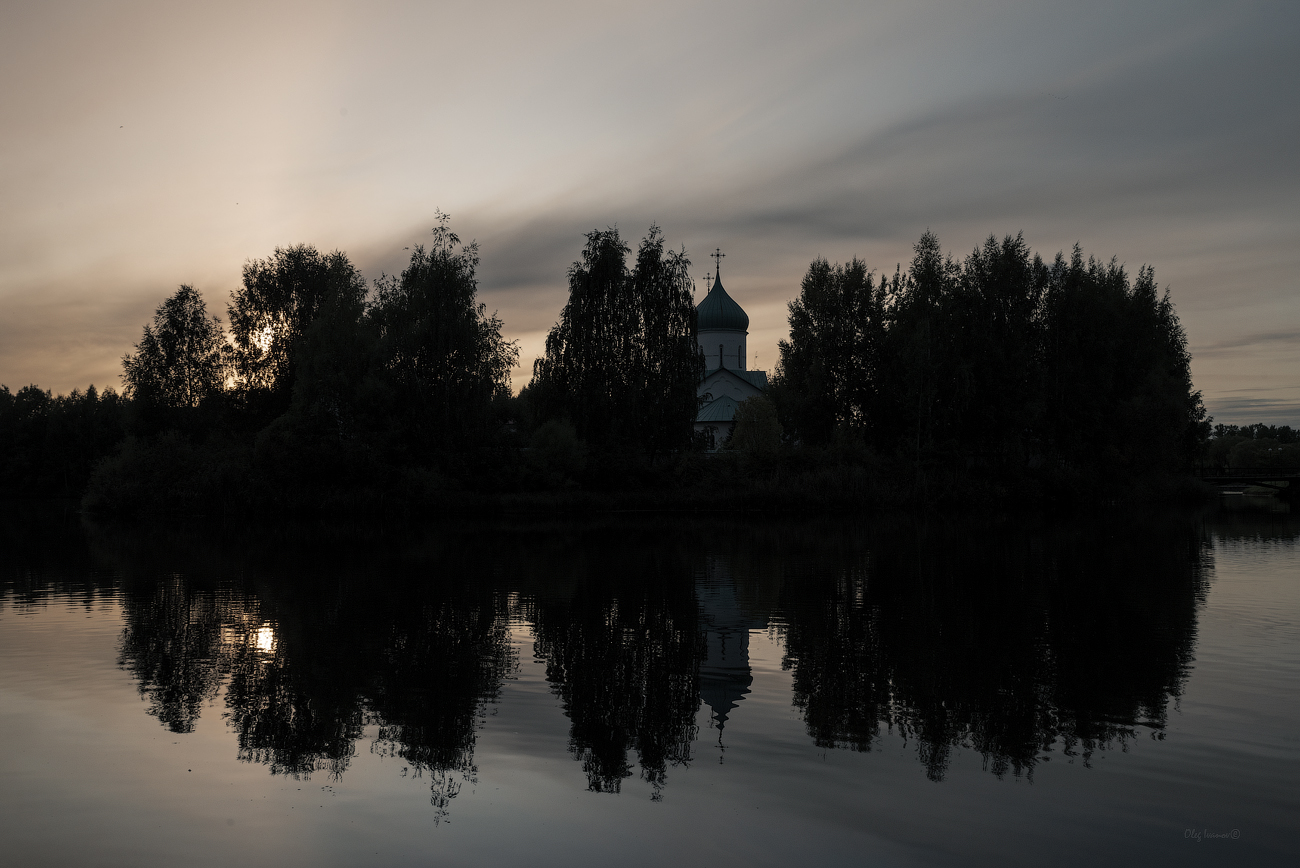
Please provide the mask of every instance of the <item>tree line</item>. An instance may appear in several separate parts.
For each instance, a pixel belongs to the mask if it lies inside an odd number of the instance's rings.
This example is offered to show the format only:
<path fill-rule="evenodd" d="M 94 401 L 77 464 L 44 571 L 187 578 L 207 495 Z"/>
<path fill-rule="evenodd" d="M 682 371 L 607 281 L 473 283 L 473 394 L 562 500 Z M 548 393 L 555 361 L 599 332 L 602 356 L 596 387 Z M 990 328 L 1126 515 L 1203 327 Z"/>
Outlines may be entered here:
<path fill-rule="evenodd" d="M 780 360 L 771 391 L 786 434 L 810 444 L 855 440 L 919 469 L 947 467 L 1043 468 L 1125 477 L 1187 470 L 1211 430 L 1199 393 L 1193 389 L 1186 338 L 1167 291 L 1159 292 L 1152 268 L 1142 267 L 1134 279 L 1114 260 L 1085 259 L 1079 247 L 1048 262 L 1030 251 L 1022 236 L 990 237 L 961 261 L 943 253 L 936 236 L 928 231 L 915 246 L 910 266 L 880 277 L 858 258 L 839 266 L 815 259 L 804 278 L 799 297 L 790 303 L 790 339 L 780 342 Z"/>
<path fill-rule="evenodd" d="M 1209 466 L 1220 469 L 1236 467 L 1241 468 L 1278 467 L 1295 468 L 1300 467 L 1300 437 L 1296 430 L 1287 425 L 1270 425 L 1262 423 L 1242 426 L 1223 424 L 1216 424 L 1204 458 Z"/>
<path fill-rule="evenodd" d="M 1191 379 L 1187 341 L 1167 291 L 1161 293 L 1148 266 L 1132 278 L 1121 265 L 1073 253 L 1045 263 L 1019 236 L 988 240 L 960 261 L 944 253 L 932 232 L 920 238 L 909 266 L 881 276 L 856 257 L 843 265 L 814 259 L 789 310 L 789 332 L 767 397 L 742 404 L 722 458 L 703 458 L 707 444 L 691 433 L 704 361 L 697 342 L 690 260 L 653 225 L 633 252 L 616 228 L 592 231 L 567 276 L 569 295 L 526 387 L 512 396 L 509 379 L 520 351 L 477 297 L 478 245 L 462 243 L 441 213 L 429 248 L 416 246 L 404 271 L 367 283 L 345 254 L 298 245 L 246 263 L 223 320 L 211 314 L 198 290 L 185 284 L 160 305 L 123 361 L 122 392 L 89 390 L 56 397 L 31 385 L 14 393 L 0 386 L 0 484 L 10 492 L 80 494 L 92 508 L 278 506 L 287 508 L 424 502 L 436 493 L 742 488 L 763 475 L 765 491 L 871 476 L 873 490 L 920 487 L 947 474 L 1073 479 L 1175 474 L 1206 458 L 1210 434 L 1225 443 L 1241 432 L 1211 426 Z"/>
<path fill-rule="evenodd" d="M 33 386 L 15 394 L 0 389 L 0 436 L 7 447 L 0 483 L 18 493 L 85 494 L 87 505 L 102 509 L 148 507 L 162 500 L 188 509 L 253 502 L 273 506 L 327 505 L 332 500 L 419 502 L 433 492 L 553 489 L 597 478 L 616 486 L 659 457 L 690 447 L 699 363 L 689 264 L 684 252 L 667 249 L 660 228 L 652 226 L 631 261 L 617 229 L 592 232 L 568 275 L 571 295 L 521 396 L 511 396 L 510 373 L 518 361 L 518 346 L 502 335 L 502 321 L 477 299 L 478 245 L 462 243 L 441 214 L 429 249 L 417 245 L 401 275 L 382 275 L 369 286 L 347 255 L 298 244 L 246 263 L 223 320 L 211 314 L 199 290 L 186 284 L 159 305 L 137 344 L 122 358 L 122 392 L 90 390 L 56 398 Z"/>
<path fill-rule="evenodd" d="M 380 276 L 372 291 L 344 253 L 323 254 L 305 245 L 277 249 L 271 257 L 245 264 L 242 283 L 228 304 L 229 332 L 208 311 L 198 291 L 185 285 L 159 307 L 134 351 L 123 356 L 123 390 L 135 410 L 135 428 L 145 435 L 169 430 L 201 432 L 226 423 L 267 433 L 290 431 L 304 438 L 347 443 L 363 437 L 392 451 L 457 446 L 482 436 L 490 422 L 492 401 L 509 394 L 509 372 L 517 360 L 517 347 L 502 337 L 502 321 L 476 302 L 477 244 L 462 245 L 443 219 L 428 250 L 418 245 L 401 276 Z"/>

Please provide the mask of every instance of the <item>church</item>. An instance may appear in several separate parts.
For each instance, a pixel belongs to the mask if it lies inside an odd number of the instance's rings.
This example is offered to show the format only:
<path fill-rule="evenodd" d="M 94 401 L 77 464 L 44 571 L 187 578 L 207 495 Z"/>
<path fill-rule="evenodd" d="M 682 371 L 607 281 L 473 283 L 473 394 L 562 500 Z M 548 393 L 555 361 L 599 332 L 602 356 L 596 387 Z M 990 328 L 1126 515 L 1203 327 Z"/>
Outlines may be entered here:
<path fill-rule="evenodd" d="M 705 373 L 697 391 L 699 406 L 693 429 L 699 433 L 712 432 L 714 443 L 719 446 L 727 439 L 739 403 L 751 397 L 762 395 L 767 387 L 766 371 L 748 370 L 746 364 L 747 352 L 746 343 L 749 319 L 742 307 L 725 291 L 720 278 L 720 259 L 725 256 L 719 249 L 712 255 L 717 263 L 716 270 L 706 296 L 696 307 L 698 341 L 705 358 Z"/>

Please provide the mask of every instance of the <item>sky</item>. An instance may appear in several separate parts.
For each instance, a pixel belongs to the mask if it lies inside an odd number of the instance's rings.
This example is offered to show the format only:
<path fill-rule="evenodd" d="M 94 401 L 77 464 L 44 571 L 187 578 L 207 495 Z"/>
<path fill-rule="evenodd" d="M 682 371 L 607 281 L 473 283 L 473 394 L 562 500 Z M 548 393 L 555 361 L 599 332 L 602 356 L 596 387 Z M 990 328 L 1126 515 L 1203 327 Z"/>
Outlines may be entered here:
<path fill-rule="evenodd" d="M 1137 269 L 1147 263 L 1170 293 L 1190 341 L 1194 380 L 1216 422 L 1300 423 L 1300 2 L 674 2 L 222 2 L 48 2 L 0 6 L 0 384 L 53 389 L 120 386 L 121 362 L 157 306 L 181 284 L 193 284 L 221 317 L 245 262 L 298 242 L 345 251 L 369 279 L 402 271 L 410 247 L 427 241 L 441 209 L 455 232 L 480 243 L 480 296 L 522 348 L 512 385 L 522 387 L 567 297 L 566 272 L 591 230 L 616 225 L 632 246 L 657 222 L 671 247 L 686 247 L 697 279 L 712 271 L 711 251 L 722 248 L 724 284 L 750 315 L 750 366 L 772 370 L 800 280 L 813 259 L 864 259 L 879 272 L 892 272 L 927 228 L 958 258 L 990 236 L 1020 233 L 1045 259 L 1072 248 Z"/>

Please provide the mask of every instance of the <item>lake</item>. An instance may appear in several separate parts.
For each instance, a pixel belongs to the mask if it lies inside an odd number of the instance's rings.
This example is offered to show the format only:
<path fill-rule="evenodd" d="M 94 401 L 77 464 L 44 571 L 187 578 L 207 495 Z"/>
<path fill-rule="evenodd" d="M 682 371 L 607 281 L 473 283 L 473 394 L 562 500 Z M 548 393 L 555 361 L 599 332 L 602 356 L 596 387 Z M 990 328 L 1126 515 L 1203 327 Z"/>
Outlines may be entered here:
<path fill-rule="evenodd" d="M 696 865 L 1170 864 L 1300 864 L 1300 519 L 1272 503 L 1240 499 L 1205 513 L 1121 511 L 1054 517 L 784 518 L 713 515 L 435 522 L 420 528 L 202 521 L 96 525 L 69 511 L 12 504 L 0 514 L 0 833 L 7 865 Z"/>

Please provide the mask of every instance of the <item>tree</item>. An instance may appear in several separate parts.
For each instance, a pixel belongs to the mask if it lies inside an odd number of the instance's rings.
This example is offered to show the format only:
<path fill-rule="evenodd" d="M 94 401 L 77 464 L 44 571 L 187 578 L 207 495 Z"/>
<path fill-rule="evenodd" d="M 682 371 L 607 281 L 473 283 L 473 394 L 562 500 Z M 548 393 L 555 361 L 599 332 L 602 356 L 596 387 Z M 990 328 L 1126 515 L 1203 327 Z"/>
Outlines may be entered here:
<path fill-rule="evenodd" d="M 690 422 L 696 411 L 695 390 L 704 369 L 697 343 L 695 313 L 685 251 L 664 251 L 661 230 L 653 225 L 638 249 L 635 269 L 629 272 L 624 261 L 629 250 L 615 229 L 589 232 L 582 257 L 569 270 L 570 297 L 557 323 L 547 336 L 545 356 L 535 362 L 531 393 L 543 418 L 569 417 L 582 439 L 601 447 L 617 442 L 634 444 L 649 451 L 684 447 L 690 440 Z"/>
<path fill-rule="evenodd" d="M 124 436 L 122 402 L 112 388 L 100 392 L 92 384 L 83 392 L 75 388 L 69 395 L 54 395 L 31 384 L 12 394 L 7 386 L 0 385 L 0 491 L 49 494 L 57 492 L 70 496 L 78 493 L 96 465 L 116 448 Z"/>
<path fill-rule="evenodd" d="M 837 427 L 864 433 L 876 423 L 879 358 L 884 331 L 886 280 L 877 285 L 865 263 L 857 258 L 842 266 L 820 258 L 814 260 L 803 280 L 799 298 L 789 303 L 790 340 L 779 342 L 780 359 L 771 390 L 784 418 L 801 441 L 827 443 Z"/>
<path fill-rule="evenodd" d="M 542 418 L 569 417 L 582 440 L 603 444 L 609 440 L 621 407 L 626 407 L 630 385 L 629 366 L 634 354 L 633 340 L 640 327 L 629 291 L 625 258 L 630 249 L 623 243 L 616 228 L 590 232 L 580 258 L 568 271 L 569 297 L 558 321 L 546 337 L 545 355 L 534 363 L 533 394 Z"/>
<path fill-rule="evenodd" d="M 296 379 L 299 352 L 307 330 L 325 306 L 331 303 L 339 310 L 359 310 L 367 291 L 365 280 L 340 250 L 326 255 L 307 245 L 277 248 L 272 256 L 264 260 L 252 260 L 244 265 L 242 286 L 233 296 L 228 308 L 234 351 L 234 368 L 241 389 L 272 416 L 288 408 Z"/>
<path fill-rule="evenodd" d="M 642 442 L 652 453 L 681 449 L 689 445 L 691 438 L 690 421 L 698 410 L 696 391 L 704 369 L 696 335 L 696 315 L 693 299 L 693 284 L 689 276 L 689 262 L 684 251 L 665 251 L 661 229 L 653 225 L 639 247 L 631 282 L 633 295 L 640 307 L 641 333 L 637 346 L 634 388 L 639 399 L 635 417 L 642 427 Z"/>
<path fill-rule="evenodd" d="M 477 242 L 456 249 L 461 240 L 448 229 L 448 216 L 440 213 L 430 251 L 418 245 L 401 277 L 381 277 L 368 315 L 378 330 L 380 367 L 400 401 L 400 412 L 409 425 L 411 439 L 422 444 L 464 445 L 471 437 L 482 434 L 494 396 L 509 395 L 510 371 L 518 362 L 518 345 L 502 337 L 502 321 L 494 314 L 489 317 L 484 304 L 477 304 L 476 270 L 479 260 Z"/>
<path fill-rule="evenodd" d="M 950 301 L 948 346 L 957 356 L 959 368 L 954 385 L 955 407 L 964 451 L 977 453 L 984 460 L 1022 459 L 1032 447 L 1029 441 L 1041 415 L 1041 304 L 1048 280 L 1047 268 L 1020 236 L 1005 236 L 1001 242 L 991 235 L 966 258 Z"/>
<path fill-rule="evenodd" d="M 197 290 L 188 285 L 182 285 L 177 292 L 157 308 L 152 323 L 145 326 L 141 341 L 135 347 L 135 353 L 124 355 L 122 376 L 125 396 L 134 401 L 159 409 L 195 408 L 224 388 L 227 374 L 225 359 L 225 337 L 219 318 L 207 316 L 205 304 Z"/>
<path fill-rule="evenodd" d="M 362 392 L 370 373 L 376 348 L 374 329 L 366 319 L 364 299 L 353 293 L 330 293 L 321 305 L 299 341 L 295 354 L 295 377 L 290 413 L 295 423 L 306 423 L 307 429 L 336 442 L 347 442 L 357 433 L 359 417 L 364 411 Z"/>
<path fill-rule="evenodd" d="M 906 275 L 900 275 L 890 299 L 881 380 L 889 384 L 884 415 L 892 424 L 884 439 L 891 447 L 906 450 L 917 463 L 937 448 L 949 446 L 957 434 L 951 412 L 955 403 L 954 376 L 958 368 L 952 351 L 948 301 L 959 278 L 960 265 L 944 255 L 936 235 L 928 230 L 914 247 L 914 257 Z"/>
<path fill-rule="evenodd" d="M 1059 253 L 1050 269 L 1043 314 L 1044 415 L 1039 434 L 1049 454 L 1072 468 L 1099 467 L 1123 475 L 1178 469 L 1191 463 L 1209 431 L 1200 394 L 1192 388 L 1187 340 L 1167 292 L 1159 294 L 1152 268 L 1143 266 L 1134 282 L 1114 259 L 1104 264 L 1090 257 L 1086 263 L 1077 245 L 1068 261 Z"/>
<path fill-rule="evenodd" d="M 1048 463 L 1076 475 L 1076 481 L 1161 474 L 1188 466 L 1210 433 L 1199 393 L 1192 388 L 1187 340 L 1167 292 L 1159 293 L 1151 268 L 1143 266 L 1133 281 L 1118 263 L 1085 259 L 1077 246 L 1068 262 L 1060 253 L 1050 267 L 1031 252 L 1022 236 L 990 237 L 961 263 L 944 254 L 935 235 L 927 231 L 917 243 L 909 269 L 874 287 L 865 265 L 856 260 L 841 268 L 816 259 L 805 276 L 800 297 L 790 305 L 790 340 L 783 343 L 772 395 L 784 422 L 804 441 L 825 441 L 838 426 L 867 429 L 882 450 L 911 457 L 919 473 L 929 465 L 965 469 L 990 463 L 1006 469 Z"/>
<path fill-rule="evenodd" d="M 772 454 L 779 448 L 783 434 L 774 405 L 765 397 L 760 395 L 751 397 L 741 402 L 737 407 L 733 423 L 735 428 L 723 448 L 749 454 Z"/>

